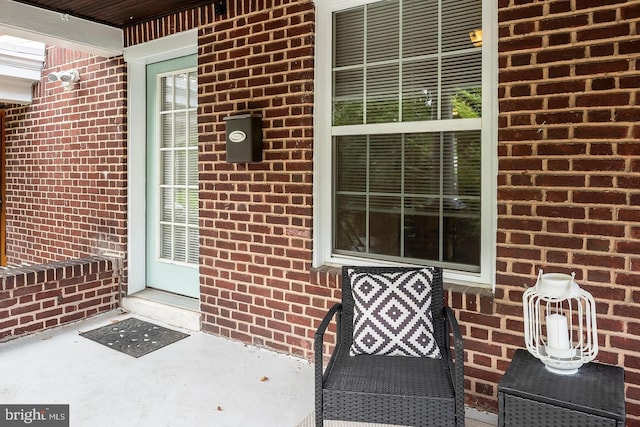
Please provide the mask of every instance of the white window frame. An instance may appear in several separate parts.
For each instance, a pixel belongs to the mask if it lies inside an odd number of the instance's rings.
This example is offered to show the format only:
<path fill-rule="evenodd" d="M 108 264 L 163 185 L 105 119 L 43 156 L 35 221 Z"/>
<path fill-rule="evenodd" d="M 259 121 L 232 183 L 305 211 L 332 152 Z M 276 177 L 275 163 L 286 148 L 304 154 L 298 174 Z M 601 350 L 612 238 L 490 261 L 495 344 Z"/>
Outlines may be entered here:
<path fill-rule="evenodd" d="M 314 111 L 314 239 L 313 266 L 332 265 L 396 265 L 399 263 L 333 254 L 333 232 L 332 143 L 331 124 L 332 110 L 332 90 L 333 12 L 377 2 L 382 0 L 315 0 L 316 8 L 315 96 Z M 444 269 L 445 282 L 495 289 L 497 214 L 497 134 L 498 102 L 497 98 L 498 70 L 497 47 L 498 33 L 496 0 L 483 1 L 483 41 L 482 64 L 483 69 L 482 84 L 483 110 L 481 121 L 482 148 L 481 191 L 481 211 L 482 219 L 480 273 Z M 385 132 L 398 133 L 417 131 L 439 131 L 438 122 L 415 122 L 396 124 L 383 124 Z"/>

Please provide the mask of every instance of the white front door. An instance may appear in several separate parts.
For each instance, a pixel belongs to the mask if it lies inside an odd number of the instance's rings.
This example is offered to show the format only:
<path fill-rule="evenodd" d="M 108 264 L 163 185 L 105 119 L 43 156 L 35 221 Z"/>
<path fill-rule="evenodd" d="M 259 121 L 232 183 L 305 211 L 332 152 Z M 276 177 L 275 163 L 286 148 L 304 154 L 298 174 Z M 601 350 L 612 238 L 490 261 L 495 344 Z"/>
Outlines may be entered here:
<path fill-rule="evenodd" d="M 147 98 L 146 231 L 146 286 L 199 299 L 199 240 L 198 217 L 198 145 L 197 122 L 197 55 L 192 55 L 147 65 Z"/>

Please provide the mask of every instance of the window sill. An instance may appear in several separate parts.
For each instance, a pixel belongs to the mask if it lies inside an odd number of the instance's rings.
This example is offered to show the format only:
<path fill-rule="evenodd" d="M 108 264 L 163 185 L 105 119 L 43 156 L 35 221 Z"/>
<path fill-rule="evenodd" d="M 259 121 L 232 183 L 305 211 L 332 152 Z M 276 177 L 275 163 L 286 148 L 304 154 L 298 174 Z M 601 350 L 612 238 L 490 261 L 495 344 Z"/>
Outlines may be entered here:
<path fill-rule="evenodd" d="M 453 293 L 458 293 L 468 295 L 476 295 L 489 297 L 493 297 L 494 293 L 493 289 L 489 285 L 485 285 L 474 283 L 468 283 L 456 281 L 446 280 L 445 278 L 444 287 L 444 291 L 449 291 Z"/>
<path fill-rule="evenodd" d="M 476 295 L 490 297 L 494 297 L 494 291 L 491 285 L 477 283 L 460 280 L 455 280 L 444 278 L 444 290 L 456 293 L 471 295 Z M 311 272 L 315 274 L 325 274 L 340 277 L 342 269 L 342 264 L 326 263 L 320 266 L 311 268 Z"/>

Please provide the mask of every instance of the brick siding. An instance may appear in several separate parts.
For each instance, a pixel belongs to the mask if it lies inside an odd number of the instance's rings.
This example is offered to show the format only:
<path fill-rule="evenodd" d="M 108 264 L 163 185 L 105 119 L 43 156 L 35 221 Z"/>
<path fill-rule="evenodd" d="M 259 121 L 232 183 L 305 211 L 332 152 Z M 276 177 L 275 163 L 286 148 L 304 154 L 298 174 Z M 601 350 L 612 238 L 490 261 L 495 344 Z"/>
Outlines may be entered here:
<path fill-rule="evenodd" d="M 6 198 L 7 256 L 9 264 L 33 263 L 37 264 L 96 255 L 106 252 L 123 255 L 126 250 L 126 70 L 122 58 L 104 59 L 56 47 L 48 47 L 41 81 L 34 88 L 33 104 L 26 106 L 11 108 L 6 111 Z M 81 80 L 67 93 L 58 82 L 49 82 L 46 77 L 50 72 L 77 69 Z"/>
<path fill-rule="evenodd" d="M 118 288 L 121 271 L 119 261 L 101 257 L 89 258 L 56 262 L 44 265 L 38 265 L 0 270 L 0 341 L 11 339 L 30 333 L 80 320 L 104 312 L 115 309 L 118 305 Z"/>
<path fill-rule="evenodd" d="M 311 348 L 309 339 L 318 316 L 308 314 L 313 295 L 320 293 L 322 307 L 326 308 L 325 291 L 310 285 L 312 208 L 313 77 L 313 40 L 315 16 L 311 2 L 271 1 L 238 2 L 228 10 L 227 18 L 201 27 L 199 41 L 200 135 L 201 270 L 203 325 L 205 331 L 307 357 Z M 251 164 L 226 163 L 224 116 L 253 112 L 262 114 L 264 162 Z"/>
<path fill-rule="evenodd" d="M 640 129 L 637 103 L 640 2 L 579 0 L 563 1 L 499 0 L 499 102 L 497 279 L 495 295 L 452 287 L 446 294 L 447 303 L 454 308 L 465 337 L 467 404 L 496 411 L 497 386 L 516 348 L 523 347 L 522 291 L 533 284 L 539 267 L 547 271 L 576 272 L 578 282 L 596 297 L 601 350 L 597 360 L 625 367 L 628 425 L 640 425 L 640 291 L 635 290 L 640 280 Z M 199 123 L 202 326 L 205 331 L 311 359 L 313 332 L 329 306 L 340 297 L 337 268 L 312 269 L 312 202 L 314 14 L 310 0 L 249 0 L 229 3 L 225 17 L 214 17 L 209 7 L 140 24 L 125 31 L 128 46 L 187 28 L 199 28 Z M 225 162 L 224 116 L 249 112 L 263 114 L 264 162 L 252 164 L 233 164 Z"/>
<path fill-rule="evenodd" d="M 496 347 L 495 358 L 485 367 L 472 365 L 472 393 L 492 399 L 495 394 L 494 382 L 507 365 L 515 349 L 523 346 L 521 297 L 525 286 L 531 286 L 538 270 L 570 273 L 574 271 L 581 286 L 593 294 L 597 302 L 600 351 L 598 361 L 625 367 L 628 425 L 639 425 L 640 411 L 640 293 L 636 289 L 640 283 L 640 110 L 638 105 L 640 42 L 640 2 L 575 0 L 571 1 L 527 1 L 501 0 L 499 6 L 500 116 L 499 120 L 498 233 L 497 288 L 494 307 L 479 324 L 499 316 L 500 321 L 481 333 L 482 345 L 479 349 L 469 348 L 468 356 L 472 361 L 485 355 L 484 347 Z"/>
<path fill-rule="evenodd" d="M 495 295 L 452 287 L 445 298 L 455 310 L 465 336 L 467 404 L 496 411 L 497 386 L 515 349 L 524 346 L 521 295 L 526 286 L 533 285 L 539 267 L 549 271 L 576 271 L 579 283 L 597 297 L 601 336 L 599 361 L 626 367 L 628 425 L 637 425 L 640 414 L 637 345 L 640 292 L 633 291 L 640 269 L 638 241 L 640 237 L 638 202 L 640 151 L 636 146 L 640 133 L 635 94 L 640 83 L 636 70 L 638 2 L 552 2 L 499 0 L 499 202 L 497 281 Z M 311 176 L 313 21 L 310 1 L 263 1 L 240 2 L 224 17 L 202 22 L 199 31 L 201 204 L 201 270 L 203 325 L 205 331 L 309 358 L 313 333 L 322 315 L 340 295 L 337 268 L 310 269 L 312 225 Z M 240 112 L 263 113 L 265 163 L 238 166 L 225 163 L 223 117 Z"/>

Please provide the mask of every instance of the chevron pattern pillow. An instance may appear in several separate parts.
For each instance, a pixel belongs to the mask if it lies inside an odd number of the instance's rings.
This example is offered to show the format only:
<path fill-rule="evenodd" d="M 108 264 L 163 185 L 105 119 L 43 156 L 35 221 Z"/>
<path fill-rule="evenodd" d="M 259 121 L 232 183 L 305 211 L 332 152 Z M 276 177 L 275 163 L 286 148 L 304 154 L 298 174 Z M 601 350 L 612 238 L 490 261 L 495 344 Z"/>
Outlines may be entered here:
<path fill-rule="evenodd" d="M 375 273 L 348 271 L 353 295 L 355 301 L 353 342 L 349 354 L 355 356 L 360 354 L 441 358 L 441 353 L 434 337 L 431 308 L 431 285 L 433 278 L 433 268 L 424 268 L 390 273 Z"/>

